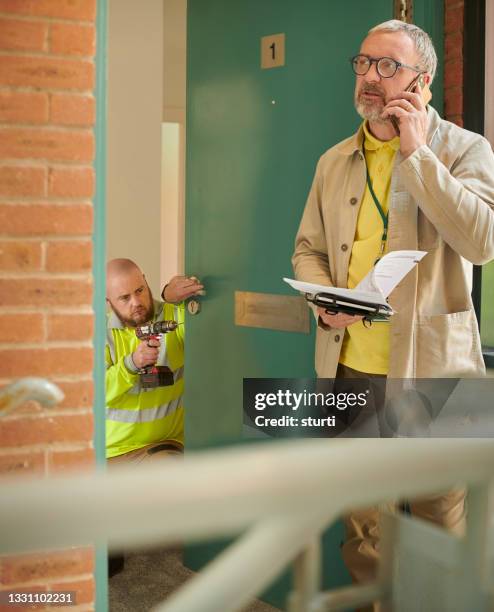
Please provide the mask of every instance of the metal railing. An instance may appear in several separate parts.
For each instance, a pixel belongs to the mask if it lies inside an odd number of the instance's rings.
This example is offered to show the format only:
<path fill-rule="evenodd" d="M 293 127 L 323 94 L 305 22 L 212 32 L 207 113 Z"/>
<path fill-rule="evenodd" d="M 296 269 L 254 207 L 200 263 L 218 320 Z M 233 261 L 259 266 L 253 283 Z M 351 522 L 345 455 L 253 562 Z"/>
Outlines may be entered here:
<path fill-rule="evenodd" d="M 240 609 L 271 582 L 292 560 L 295 564 L 295 584 L 288 603 L 289 612 L 317 612 L 345 609 L 378 599 L 391 610 L 431 610 L 406 603 L 412 579 L 418 582 L 423 600 L 427 590 L 421 580 L 420 566 L 432 572 L 435 593 L 455 594 L 448 610 L 488 610 L 491 601 L 492 577 L 489 493 L 494 467 L 494 441 L 486 440 L 349 439 L 345 440 L 294 440 L 205 453 L 193 453 L 182 461 L 165 461 L 139 468 L 122 468 L 109 474 L 105 472 L 59 476 L 44 480 L 2 481 L 0 510 L 0 553 L 9 553 L 108 542 L 110 547 L 119 550 L 184 540 L 203 540 L 226 535 L 240 535 L 234 543 L 157 609 L 163 612 L 226 612 Z M 391 500 L 410 499 L 447 490 L 462 485 L 470 490 L 466 535 L 460 539 L 433 525 L 406 517 L 385 517 L 380 574 L 375 583 L 322 592 L 319 541 L 321 533 L 346 511 Z M 411 576 L 399 574 L 399 566 L 407 567 L 411 559 L 418 559 Z"/>

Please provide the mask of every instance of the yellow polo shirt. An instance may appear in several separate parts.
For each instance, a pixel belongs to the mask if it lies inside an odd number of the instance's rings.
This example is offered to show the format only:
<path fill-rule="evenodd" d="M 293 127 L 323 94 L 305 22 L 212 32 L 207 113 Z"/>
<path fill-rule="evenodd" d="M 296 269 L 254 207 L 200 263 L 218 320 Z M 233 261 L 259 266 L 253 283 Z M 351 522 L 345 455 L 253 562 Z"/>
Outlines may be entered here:
<path fill-rule="evenodd" d="M 389 363 L 389 322 L 374 322 L 371 327 L 365 327 L 361 321 L 346 328 L 339 362 L 358 371 L 377 374 L 387 374 Z M 348 288 L 354 288 L 371 269 L 380 253 L 383 230 L 383 221 L 367 185 L 360 207 L 349 266 L 348 279 Z M 365 155 L 370 178 L 375 193 L 385 213 L 388 213 L 391 177 L 395 154 L 400 146 L 399 136 L 389 141 L 383 142 L 374 137 L 367 128 L 367 121 L 363 126 L 365 136 L 364 143 Z"/>

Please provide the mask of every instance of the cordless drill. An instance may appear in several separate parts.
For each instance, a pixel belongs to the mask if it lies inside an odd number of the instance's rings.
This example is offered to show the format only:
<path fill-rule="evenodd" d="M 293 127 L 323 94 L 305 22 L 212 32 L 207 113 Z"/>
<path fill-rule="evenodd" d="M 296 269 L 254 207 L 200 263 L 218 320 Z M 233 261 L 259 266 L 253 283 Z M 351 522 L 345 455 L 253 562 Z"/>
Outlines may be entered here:
<path fill-rule="evenodd" d="M 151 388 L 174 385 L 173 373 L 167 366 L 157 365 L 150 365 L 139 370 L 141 387 L 146 388 Z M 173 331 L 178 327 L 179 323 L 173 320 L 166 320 L 137 326 L 135 332 L 137 337 L 142 341 L 148 342 L 151 339 L 158 339 L 160 334 L 164 334 Z"/>

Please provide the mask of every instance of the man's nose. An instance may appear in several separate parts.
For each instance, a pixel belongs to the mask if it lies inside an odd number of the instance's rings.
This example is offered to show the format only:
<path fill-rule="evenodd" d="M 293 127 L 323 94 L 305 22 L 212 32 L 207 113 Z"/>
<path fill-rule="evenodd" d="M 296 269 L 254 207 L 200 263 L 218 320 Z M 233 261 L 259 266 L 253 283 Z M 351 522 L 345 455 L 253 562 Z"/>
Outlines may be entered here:
<path fill-rule="evenodd" d="M 378 81 L 379 82 L 381 81 L 381 77 L 379 74 L 377 70 L 377 63 L 372 61 L 370 67 L 368 71 L 364 76 L 365 81 L 368 82 L 374 82 Z"/>
<path fill-rule="evenodd" d="M 132 308 L 142 305 L 142 299 L 141 295 L 133 295 L 131 299 L 131 304 Z"/>

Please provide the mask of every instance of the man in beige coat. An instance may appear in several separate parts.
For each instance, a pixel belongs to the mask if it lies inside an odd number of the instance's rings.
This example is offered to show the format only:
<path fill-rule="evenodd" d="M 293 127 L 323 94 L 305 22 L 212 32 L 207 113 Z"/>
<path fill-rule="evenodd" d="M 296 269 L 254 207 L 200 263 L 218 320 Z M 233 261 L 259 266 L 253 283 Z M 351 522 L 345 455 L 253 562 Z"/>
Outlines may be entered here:
<path fill-rule="evenodd" d="M 355 106 L 364 121 L 357 133 L 329 149 L 320 159 L 296 239 L 293 263 L 297 280 L 337 287 L 352 287 L 371 269 L 380 252 L 413 249 L 428 251 L 426 257 L 401 281 L 388 300 L 396 313 L 388 324 L 374 324 L 368 332 L 359 318 L 343 314 L 330 315 L 319 307 L 315 362 L 318 376 L 378 379 L 477 377 L 485 374 L 477 323 L 470 295 L 472 264 L 483 264 L 494 258 L 494 155 L 486 139 L 441 119 L 435 110 L 427 104 L 437 62 L 435 51 L 427 34 L 415 26 L 394 20 L 374 27 L 363 42 L 359 53 L 351 62 L 356 75 Z M 347 537 L 342 553 L 355 581 L 371 580 L 375 572 L 379 534 L 376 508 L 346 517 Z M 462 491 L 455 491 L 410 505 L 414 513 L 453 530 L 462 530 L 464 498 Z M 416 77 L 422 77 L 413 91 L 405 91 Z"/>

